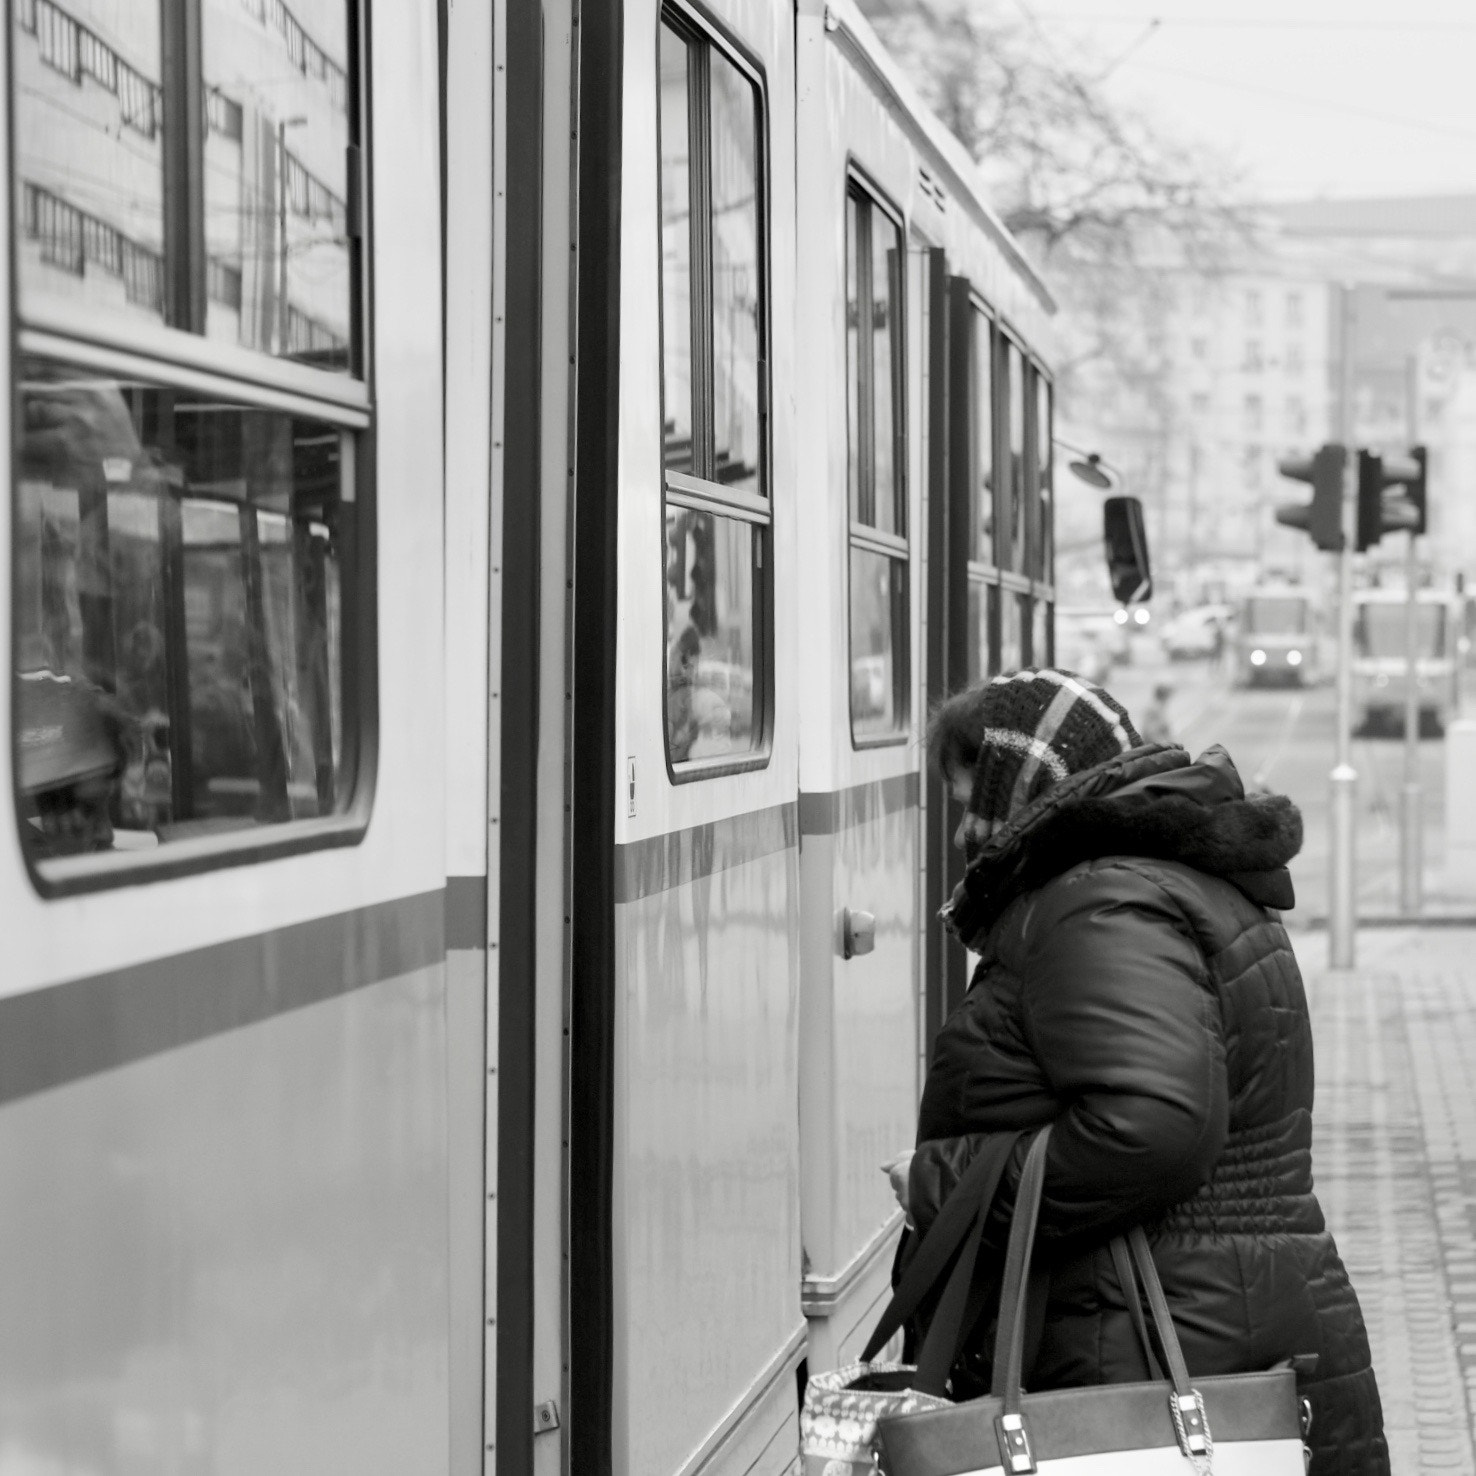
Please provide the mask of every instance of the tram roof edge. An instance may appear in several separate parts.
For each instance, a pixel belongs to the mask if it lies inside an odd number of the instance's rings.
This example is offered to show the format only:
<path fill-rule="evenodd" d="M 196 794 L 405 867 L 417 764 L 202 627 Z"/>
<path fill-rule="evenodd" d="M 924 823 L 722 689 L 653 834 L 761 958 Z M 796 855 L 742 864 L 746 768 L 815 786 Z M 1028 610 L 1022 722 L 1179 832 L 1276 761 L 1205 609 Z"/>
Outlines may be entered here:
<path fill-rule="evenodd" d="M 817 7 L 823 11 L 827 27 L 841 42 L 878 91 L 893 106 L 933 154 L 935 162 L 948 177 L 954 194 L 964 201 L 986 232 L 993 238 L 1047 312 L 1054 314 L 1059 307 L 1045 282 L 987 198 L 975 164 L 963 145 L 927 106 L 853 0 L 823 0 Z"/>

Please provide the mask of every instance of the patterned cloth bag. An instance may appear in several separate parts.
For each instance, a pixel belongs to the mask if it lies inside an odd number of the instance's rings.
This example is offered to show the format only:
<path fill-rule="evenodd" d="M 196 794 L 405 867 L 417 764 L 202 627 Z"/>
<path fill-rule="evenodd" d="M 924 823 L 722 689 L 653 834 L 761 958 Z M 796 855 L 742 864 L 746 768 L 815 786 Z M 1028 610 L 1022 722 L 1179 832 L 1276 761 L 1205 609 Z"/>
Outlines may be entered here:
<path fill-rule="evenodd" d="M 943 1388 L 959 1350 L 982 1310 L 974 1294 L 974 1271 L 983 1231 L 1006 1164 L 1019 1135 L 1008 1132 L 991 1137 L 976 1156 L 914 1254 L 859 1363 L 810 1375 L 801 1416 L 802 1476 L 869 1476 L 878 1470 L 876 1448 L 879 1419 L 950 1407 Z M 872 1361 L 934 1291 L 947 1272 L 947 1279 L 915 1365 Z"/>

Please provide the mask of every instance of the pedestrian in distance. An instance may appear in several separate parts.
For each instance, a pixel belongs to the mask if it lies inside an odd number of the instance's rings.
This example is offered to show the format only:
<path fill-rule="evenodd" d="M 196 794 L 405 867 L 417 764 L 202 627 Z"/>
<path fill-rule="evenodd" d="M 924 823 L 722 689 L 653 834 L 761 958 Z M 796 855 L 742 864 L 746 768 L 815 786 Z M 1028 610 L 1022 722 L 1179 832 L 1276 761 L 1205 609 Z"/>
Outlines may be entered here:
<path fill-rule="evenodd" d="M 1154 686 L 1152 701 L 1144 712 L 1138 726 L 1141 738 L 1146 743 L 1166 745 L 1174 742 L 1168 715 L 1168 705 L 1174 694 L 1172 683 L 1160 682 Z"/>
<path fill-rule="evenodd" d="M 1192 1376 L 1253 1371 L 1293 1358 L 1310 1412 L 1311 1476 L 1386 1476 L 1389 1466 L 1380 1401 L 1360 1307 L 1312 1189 L 1313 1040 L 1303 985 L 1279 912 L 1294 905 L 1287 863 L 1301 846 L 1301 815 L 1284 795 L 1247 796 L 1229 756 L 1217 746 L 1195 759 L 1178 746 L 1145 743 L 1124 708 L 1105 691 L 1065 670 L 1027 669 L 970 688 L 941 705 L 929 728 L 929 760 L 967 811 L 956 838 L 967 854 L 966 872 L 943 916 L 949 928 L 980 958 L 968 993 L 938 1033 L 921 1103 L 915 1150 L 888 1167 L 917 1244 L 988 1135 L 1052 1123 L 1036 1252 L 1047 1268 L 1044 1320 L 1025 1372 L 1031 1390 L 1147 1380 L 1151 1373 L 1108 1244 L 1136 1225 L 1145 1227 Z M 988 1392 L 994 1333 L 984 1317 L 951 1370 L 954 1399 Z M 987 1244 L 996 1276 L 1024 1151 L 1016 1149 L 990 1223 Z"/>

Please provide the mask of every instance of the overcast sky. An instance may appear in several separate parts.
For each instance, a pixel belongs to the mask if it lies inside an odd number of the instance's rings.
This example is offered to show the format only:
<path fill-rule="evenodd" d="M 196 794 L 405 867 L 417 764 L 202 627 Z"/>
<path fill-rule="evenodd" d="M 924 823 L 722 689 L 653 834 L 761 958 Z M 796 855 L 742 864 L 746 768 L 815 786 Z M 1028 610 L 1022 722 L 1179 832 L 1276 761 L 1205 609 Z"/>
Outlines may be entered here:
<path fill-rule="evenodd" d="M 1242 167 L 1250 193 L 1266 198 L 1476 192 L 1476 0 L 1168 0 L 1158 5 L 1119 0 L 1007 0 L 1035 17 L 1068 56 L 1094 58 L 1087 70 L 1106 69 L 1111 93 L 1218 147 Z"/>

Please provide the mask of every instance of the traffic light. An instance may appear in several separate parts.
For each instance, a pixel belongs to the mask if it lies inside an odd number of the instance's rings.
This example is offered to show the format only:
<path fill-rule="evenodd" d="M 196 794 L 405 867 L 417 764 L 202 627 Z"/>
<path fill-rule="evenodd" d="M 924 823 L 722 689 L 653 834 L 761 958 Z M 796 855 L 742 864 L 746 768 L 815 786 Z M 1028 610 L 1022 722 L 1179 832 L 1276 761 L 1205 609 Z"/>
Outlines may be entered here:
<path fill-rule="evenodd" d="M 1423 524 L 1424 457 L 1358 451 L 1357 523 L 1356 551 L 1362 552 L 1380 541 L 1384 534 L 1396 531 L 1420 531 Z M 1409 493 L 1418 485 L 1419 506 Z"/>
<path fill-rule="evenodd" d="M 1278 506 L 1274 515 L 1279 523 L 1307 531 L 1319 549 L 1337 552 L 1343 548 L 1342 519 L 1343 477 L 1347 451 L 1341 444 L 1325 444 L 1309 457 L 1287 457 L 1278 462 L 1278 471 L 1288 479 L 1310 483 L 1314 492 L 1311 503 L 1289 503 Z"/>

